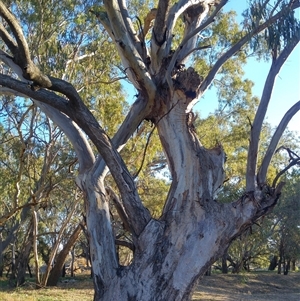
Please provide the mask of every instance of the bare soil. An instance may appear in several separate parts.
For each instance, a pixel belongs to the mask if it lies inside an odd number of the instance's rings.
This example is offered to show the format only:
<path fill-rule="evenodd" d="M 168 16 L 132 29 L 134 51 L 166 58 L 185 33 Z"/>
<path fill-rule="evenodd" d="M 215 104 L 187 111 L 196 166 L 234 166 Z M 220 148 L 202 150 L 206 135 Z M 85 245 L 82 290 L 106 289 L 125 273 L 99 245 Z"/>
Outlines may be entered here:
<path fill-rule="evenodd" d="M 268 300 L 277 301 L 300 301 L 300 273 L 291 273 L 287 275 L 279 275 L 274 272 L 255 272 L 257 273 L 238 274 L 240 275 L 228 274 L 226 275 L 220 274 L 204 277 L 200 280 L 193 297 L 193 300 L 220 301 L 242 301 L 246 300 L 257 301 L 264 301 Z"/>
<path fill-rule="evenodd" d="M 194 301 L 198 301 L 202 300 L 209 301 L 264 301 L 268 300 L 273 301 L 300 301 L 300 272 L 295 272 L 288 275 L 279 275 L 274 272 L 253 272 L 239 275 L 233 274 L 215 274 L 203 277 L 199 282 L 192 299 Z M 4 278 L 0 279 L 0 301 L 72 301 L 76 300 L 85 301 L 93 301 L 93 284 L 88 275 L 81 275 L 73 279 L 67 278 L 60 281 L 57 287 L 49 287 L 36 290 L 33 282 L 26 282 L 22 287 L 15 289 L 9 288 L 8 283 Z"/>

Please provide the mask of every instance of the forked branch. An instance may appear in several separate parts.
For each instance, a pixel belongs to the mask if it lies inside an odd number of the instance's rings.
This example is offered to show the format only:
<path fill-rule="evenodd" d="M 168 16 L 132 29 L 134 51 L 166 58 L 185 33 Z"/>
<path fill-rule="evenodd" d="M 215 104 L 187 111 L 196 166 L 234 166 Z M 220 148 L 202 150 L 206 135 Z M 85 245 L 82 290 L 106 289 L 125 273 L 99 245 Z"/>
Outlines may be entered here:
<path fill-rule="evenodd" d="M 120 6 L 117 0 L 104 1 L 106 13 L 96 14 L 103 25 L 109 31 L 113 34 L 113 38 L 117 47 L 120 56 L 124 67 L 127 73 L 129 78 L 138 90 L 143 91 L 148 96 L 149 102 L 153 103 L 154 101 L 156 91 L 156 87 L 138 50 L 132 40 L 124 22 Z"/>
<path fill-rule="evenodd" d="M 193 38 L 200 32 L 204 30 L 206 28 L 213 22 L 215 17 L 228 1 L 229 0 L 223 0 L 217 5 L 212 14 L 208 17 L 206 21 L 198 26 L 194 29 L 190 30 L 187 30 L 186 34 L 181 42 L 179 47 L 178 47 L 173 55 L 168 67 L 166 77 L 170 88 L 172 88 L 171 73 L 177 61 L 179 63 L 183 61 L 181 60 L 187 59 L 188 55 L 190 55 L 191 54 L 193 50 L 197 50 L 199 48 L 195 48 L 195 43 L 191 43 L 188 48 L 187 46 L 188 42 Z M 209 12 L 205 12 L 205 13 L 204 17 L 203 14 L 199 16 L 197 17 L 202 20 L 206 15 Z"/>
<path fill-rule="evenodd" d="M 299 101 L 291 107 L 286 113 L 279 124 L 272 138 L 268 148 L 264 157 L 257 176 L 258 184 L 261 184 L 265 183 L 266 179 L 267 171 L 272 158 L 274 154 L 279 141 L 282 136 L 283 133 L 292 117 L 300 110 L 300 101 Z"/>
<path fill-rule="evenodd" d="M 281 68 L 287 59 L 298 43 L 300 39 L 300 33 L 297 33 L 293 38 L 291 42 L 286 46 L 278 57 L 278 58 L 273 57 L 273 59 L 271 67 L 265 83 L 263 92 L 260 103 L 257 110 L 251 130 L 249 147 L 248 154 L 247 166 L 246 179 L 246 191 L 253 191 L 255 187 L 255 177 L 257 165 L 257 159 L 259 148 L 259 139 L 263 123 L 271 97 L 275 80 Z"/>
<path fill-rule="evenodd" d="M 282 147 L 277 150 L 278 152 L 281 149 L 285 149 L 288 153 L 290 157 L 290 163 L 283 169 L 277 174 L 273 181 L 272 186 L 275 187 L 277 182 L 280 177 L 292 167 L 296 165 L 300 166 L 300 158 L 296 153 L 292 152 L 289 148 L 283 147 Z"/>

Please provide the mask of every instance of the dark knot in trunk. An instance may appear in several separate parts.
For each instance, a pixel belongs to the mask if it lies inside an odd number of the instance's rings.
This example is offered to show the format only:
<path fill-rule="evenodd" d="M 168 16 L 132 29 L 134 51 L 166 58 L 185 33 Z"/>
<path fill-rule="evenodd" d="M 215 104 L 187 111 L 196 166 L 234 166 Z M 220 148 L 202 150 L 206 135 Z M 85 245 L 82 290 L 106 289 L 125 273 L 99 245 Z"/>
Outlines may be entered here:
<path fill-rule="evenodd" d="M 198 74 L 192 67 L 187 68 L 189 69 L 184 69 L 179 71 L 173 78 L 174 82 L 174 86 L 176 90 L 180 90 L 183 91 L 187 98 L 193 99 L 197 97 L 199 88 L 203 80 L 203 77 Z"/>

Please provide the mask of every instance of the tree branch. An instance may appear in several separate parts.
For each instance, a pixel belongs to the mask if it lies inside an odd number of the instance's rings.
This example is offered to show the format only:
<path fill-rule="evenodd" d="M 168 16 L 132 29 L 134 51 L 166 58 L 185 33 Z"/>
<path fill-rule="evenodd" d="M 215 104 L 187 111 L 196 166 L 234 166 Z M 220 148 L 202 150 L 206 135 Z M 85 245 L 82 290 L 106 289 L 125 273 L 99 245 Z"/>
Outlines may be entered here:
<path fill-rule="evenodd" d="M 143 51 L 145 45 L 142 45 L 141 41 L 137 33 L 134 29 L 134 27 L 131 21 L 131 19 L 128 13 L 127 7 L 125 1 L 126 0 L 118 0 L 122 17 L 123 17 L 123 21 L 124 23 L 130 38 L 135 47 L 142 58 L 145 59 Z"/>
<path fill-rule="evenodd" d="M 290 163 L 283 169 L 277 174 L 273 181 L 272 186 L 273 187 L 275 187 L 277 182 L 280 177 L 292 167 L 296 165 L 300 165 L 300 157 L 296 154 L 293 151 L 293 156 L 291 156 L 291 151 L 288 149 L 284 147 L 283 148 L 287 150 L 290 156 Z M 277 151 L 279 151 L 278 149 Z"/>
<path fill-rule="evenodd" d="M 144 19 L 144 26 L 142 30 L 139 34 L 139 38 L 142 42 L 149 31 L 151 27 L 151 22 L 156 18 L 157 10 L 156 8 L 152 8 L 148 13 Z"/>
<path fill-rule="evenodd" d="M 24 82 L 28 82 L 25 77 L 24 79 L 23 72 L 23 71 L 19 65 L 14 62 L 14 58 L 4 51 L 0 49 L 0 60 L 4 62 L 4 63 L 12 69 L 12 71 L 16 73 L 20 79 L 21 80 Z"/>
<path fill-rule="evenodd" d="M 282 119 L 275 132 L 272 138 L 268 148 L 264 157 L 257 176 L 258 182 L 258 184 L 263 184 L 266 180 L 267 171 L 271 160 L 275 151 L 279 141 L 283 133 L 292 117 L 300 110 L 300 101 L 299 101 L 291 107 L 286 113 Z"/>
<path fill-rule="evenodd" d="M 140 94 L 137 99 L 133 104 L 130 109 L 130 110 L 125 119 L 121 125 L 112 139 L 112 143 L 119 153 L 120 152 L 134 132 L 135 132 L 137 128 L 147 115 L 147 113 L 150 109 L 149 104 L 145 98 Z M 95 178 L 98 178 L 99 176 L 104 177 L 108 171 L 105 163 L 100 156 L 97 160 L 93 173 Z"/>
<path fill-rule="evenodd" d="M 116 245 L 123 246 L 127 247 L 128 248 L 132 251 L 136 250 L 135 249 L 135 247 L 133 243 L 127 241 L 116 239 L 115 241 Z"/>
<path fill-rule="evenodd" d="M 184 37 L 179 47 L 178 46 L 179 53 L 177 58 L 178 62 L 182 62 L 188 58 L 188 54 L 190 54 L 192 49 L 195 48 L 197 40 L 197 34 L 202 31 L 210 25 L 214 20 L 214 19 L 221 9 L 227 4 L 228 0 L 222 0 L 215 8 L 212 13 L 203 24 L 201 24 L 204 19 L 209 13 L 211 3 L 204 5 L 204 11 L 196 18 L 198 19 L 186 21 L 187 24 Z M 194 7 L 190 9 L 193 11 Z"/>
<path fill-rule="evenodd" d="M 51 87 L 51 82 L 48 77 L 43 74 L 36 65 L 32 62 L 27 42 L 23 34 L 22 29 L 17 20 L 14 16 L 5 6 L 1 0 L 0 2 L 0 15 L 5 19 L 9 26 L 12 32 L 17 43 L 17 48 L 16 46 L 3 30 L 1 31 L 4 38 L 14 57 L 15 63 L 20 66 L 23 71 L 23 77 L 29 80 L 42 87 Z"/>
<path fill-rule="evenodd" d="M 282 51 L 278 58 L 273 58 L 272 64 L 264 86 L 264 89 L 262 95 L 261 100 L 256 113 L 251 130 L 249 147 L 248 154 L 247 164 L 246 179 L 246 191 L 253 191 L 255 187 L 255 177 L 257 164 L 257 160 L 259 144 L 259 139 L 263 122 L 265 117 L 275 81 L 276 77 L 286 60 L 298 43 L 300 39 L 300 31 Z"/>
<path fill-rule="evenodd" d="M 59 96 L 53 92 L 45 90 L 46 89 L 40 89 L 36 91 L 32 90 L 30 86 L 28 84 L 10 77 L 11 76 L 3 75 L 5 74 L 0 74 L 0 85 L 4 86 L 29 97 L 40 101 L 50 105 L 50 106 L 54 107 L 60 111 L 64 112 L 66 115 L 69 110 L 69 101 L 64 98 L 60 96 Z"/>
<path fill-rule="evenodd" d="M 180 15 L 190 7 L 196 5 L 213 5 L 218 1 L 214 0 L 181 0 L 176 3 L 170 8 L 171 2 L 163 0 L 159 2 L 158 7 L 154 24 L 153 28 L 153 32 L 151 42 L 151 66 L 155 73 L 158 71 L 161 65 L 163 58 L 167 57 L 170 51 L 173 37 L 173 29 Z"/>
<path fill-rule="evenodd" d="M 124 208 L 122 203 L 119 198 L 116 194 L 111 187 L 106 187 L 106 191 L 108 195 L 113 202 L 113 203 L 115 206 L 119 216 L 122 221 L 124 225 L 125 230 L 129 231 L 127 232 L 132 232 L 132 228 L 131 230 L 130 225 L 128 222 L 128 216 Z"/>
<path fill-rule="evenodd" d="M 21 206 L 16 207 L 12 209 L 6 214 L 0 217 L 0 227 L 4 226 L 7 220 L 8 220 L 17 212 L 22 209 L 26 207 L 30 207 L 38 204 L 36 203 L 28 202 L 30 203 L 27 203 Z"/>
<path fill-rule="evenodd" d="M 186 34 L 183 39 L 179 46 L 176 50 L 172 57 L 171 61 L 169 64 L 166 75 L 167 80 L 170 87 L 171 89 L 172 87 L 171 74 L 176 62 L 180 63 L 181 62 L 185 59 L 187 59 L 189 54 L 191 54 L 194 47 L 195 43 L 196 40 L 189 43 L 190 39 L 195 38 L 198 33 L 202 31 L 213 22 L 215 17 L 217 14 L 224 6 L 228 1 L 229 0 L 224 0 L 219 3 L 211 15 L 202 25 L 198 26 L 197 26 L 203 19 L 208 13 L 208 10 L 203 17 L 202 14 L 198 16 L 198 20 L 193 24 L 194 26 L 186 30 Z M 196 47 L 195 50 L 197 49 Z"/>
<path fill-rule="evenodd" d="M 251 38 L 265 29 L 286 14 L 286 10 L 282 8 L 282 10 L 260 25 L 247 34 L 243 37 L 219 58 L 202 83 L 200 87 L 200 90 L 202 94 L 203 94 L 206 89 L 208 88 L 218 72 L 225 62 L 228 60 L 248 42 Z M 294 10 L 299 7 L 300 7 L 300 2 L 296 1 L 293 5 L 289 6 L 289 10 Z"/>
<path fill-rule="evenodd" d="M 105 20 L 104 26 L 108 27 L 109 25 L 113 34 L 113 38 L 117 47 L 120 56 L 124 67 L 127 73 L 128 77 L 138 90 L 144 91 L 144 92 L 148 97 L 150 102 L 153 103 L 155 98 L 156 91 L 156 87 L 151 77 L 143 60 L 132 41 L 124 23 L 122 15 L 120 11 L 121 10 L 117 0 L 104 0 L 105 7 L 107 11 L 107 15 L 109 20 Z M 104 18 L 99 15 L 101 22 Z"/>
<path fill-rule="evenodd" d="M 17 43 L 17 48 L 15 44 L 14 45 L 15 47 L 10 48 L 14 56 L 17 63 L 19 64 L 23 63 L 27 63 L 28 64 L 31 60 L 29 51 L 27 43 L 25 38 L 24 37 L 21 27 L 18 22 L 16 18 L 14 16 L 6 7 L 3 3 L 4 2 L 0 1 L 0 15 L 5 19 L 11 30 Z"/>
<path fill-rule="evenodd" d="M 52 77 L 48 77 L 49 81 L 51 78 L 51 87 L 47 87 L 51 90 L 62 93 L 64 95 L 72 102 L 74 106 L 77 106 L 78 102 L 81 102 L 81 99 L 78 93 L 74 87 L 74 86 L 67 82 L 63 80 Z M 2 61 L 8 66 L 17 74 L 21 81 L 28 84 L 28 80 L 19 64 L 16 63 L 14 58 L 9 55 L 9 54 L 2 50 L 0 50 L 0 60 Z"/>
<path fill-rule="evenodd" d="M 15 41 L 7 31 L 3 25 L 4 24 L 0 24 L 0 36 L 3 40 L 12 53 L 15 53 L 17 50 L 17 43 L 16 45 Z"/>

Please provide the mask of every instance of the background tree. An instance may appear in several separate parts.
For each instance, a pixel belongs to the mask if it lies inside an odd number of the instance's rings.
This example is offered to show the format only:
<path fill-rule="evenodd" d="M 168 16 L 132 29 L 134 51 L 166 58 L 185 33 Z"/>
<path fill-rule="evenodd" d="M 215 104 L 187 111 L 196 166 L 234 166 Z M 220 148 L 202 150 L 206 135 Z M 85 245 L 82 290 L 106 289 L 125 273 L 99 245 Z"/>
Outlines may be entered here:
<path fill-rule="evenodd" d="M 283 273 L 287 275 L 289 271 L 298 259 L 300 255 L 299 240 L 299 212 L 300 208 L 299 197 L 299 171 L 295 171 L 289 175 L 286 180 L 287 184 L 284 189 L 282 197 L 280 200 L 278 205 L 270 217 L 272 219 L 275 226 L 275 230 L 271 240 L 272 244 L 273 254 L 279 260 L 276 262 L 278 269 L 278 274 Z M 272 267 L 276 268 L 276 265 Z"/>
<path fill-rule="evenodd" d="M 258 167 L 259 138 L 275 79 L 282 65 L 299 41 L 299 24 L 292 14 L 300 5 L 299 1 L 277 1 L 275 7 L 268 1 L 253 1 L 245 15 L 244 28 L 234 27 L 236 35 L 221 36 L 209 64 L 197 70 L 189 65 L 193 63 L 194 54 L 204 49 L 201 33 L 216 21 L 221 10 L 227 1 L 202 0 L 198 1 L 158 1 L 157 8 L 150 7 L 145 19 L 134 24 L 132 15 L 133 9 L 120 0 L 109 0 L 102 7 L 89 2 L 66 2 L 72 10 L 70 26 L 62 29 L 64 33 L 52 36 L 54 43 L 70 39 L 78 47 L 69 61 L 60 55 L 67 74 L 57 74 L 54 66 L 62 61 L 52 59 L 50 51 L 45 57 L 39 56 L 39 48 L 35 48 L 27 26 L 23 32 L 20 24 L 32 20 L 43 20 L 33 15 L 31 19 L 19 14 L 19 22 L 13 15 L 22 12 L 17 4 L 10 5 L 11 11 L 0 1 L 0 13 L 5 23 L 0 28 L 4 48 L 1 52 L 1 59 L 5 65 L 0 76 L 1 92 L 27 96 L 50 118 L 58 125 L 70 141 L 78 158 L 78 172 L 76 183 L 83 192 L 85 198 L 86 218 L 95 287 L 95 300 L 122 300 L 126 299 L 151 300 L 185 300 L 189 298 L 196 280 L 221 255 L 231 242 L 262 216 L 268 214 L 275 205 L 281 193 L 282 183 L 267 184 L 267 170 L 279 140 L 290 119 L 300 107 L 300 102 L 296 103 L 286 114 L 273 136 L 266 153 Z M 250 121 L 250 143 L 248 147 L 245 188 L 236 199 L 224 204 L 217 201 L 217 196 L 225 178 L 224 168 L 225 154 L 220 143 L 210 149 L 203 147 L 195 132 L 192 107 L 205 92 L 219 73 L 234 87 L 234 83 L 225 75 L 232 72 L 227 67 L 248 45 L 259 51 L 260 42 L 265 42 L 272 55 L 272 65 L 254 119 Z M 110 139 L 107 134 L 109 125 L 98 123 L 97 108 L 93 107 L 95 95 L 91 99 L 92 106 L 83 101 L 89 94 L 80 93 L 85 89 L 89 90 L 89 81 L 83 81 L 85 70 L 68 69 L 69 65 L 80 63 L 85 58 L 96 58 L 91 49 L 100 52 L 103 47 L 99 39 L 99 30 L 106 29 L 108 46 L 116 49 L 128 78 L 137 90 L 137 98 L 121 125 L 115 127 Z M 134 179 L 119 152 L 144 120 L 152 122 L 156 127 L 163 151 L 166 157 L 172 182 L 160 218 L 154 219 L 142 201 Z M 108 170 L 118 190 L 118 214 L 130 233 L 134 254 L 132 262 L 127 268 L 119 264 L 116 249 L 116 241 L 110 217 L 109 195 L 105 185 L 110 182 Z M 65 17 L 68 10 L 68 6 L 52 7 L 57 14 L 56 24 Z M 77 29 L 90 26 L 92 33 L 81 44 Z M 28 1 L 24 10 L 33 11 L 37 3 Z M 116 67 L 105 74 L 110 78 Z M 96 78 L 97 74 L 90 73 L 86 78 Z M 101 25 L 95 29 L 95 16 Z M 12 71 L 18 78 L 11 76 Z M 152 21 L 153 29 L 149 30 Z"/>

